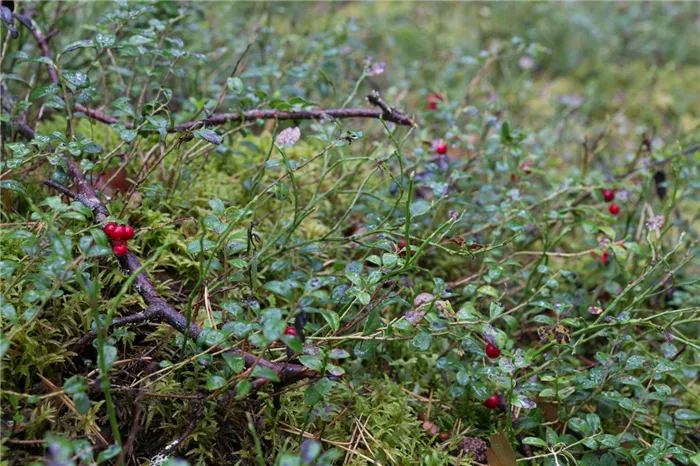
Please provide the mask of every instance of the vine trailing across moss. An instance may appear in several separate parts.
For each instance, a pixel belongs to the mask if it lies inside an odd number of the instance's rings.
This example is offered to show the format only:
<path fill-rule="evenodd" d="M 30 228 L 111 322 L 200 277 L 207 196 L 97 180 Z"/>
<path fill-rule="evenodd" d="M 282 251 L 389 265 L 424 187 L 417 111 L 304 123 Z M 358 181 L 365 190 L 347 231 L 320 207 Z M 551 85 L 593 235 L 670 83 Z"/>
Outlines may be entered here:
<path fill-rule="evenodd" d="M 425 9 L 410 3 L 301 4 L 204 2 L 27 3 L 1 2 L 2 182 L 0 348 L 2 377 L 0 447 L 4 464 L 238 464 L 315 465 L 338 464 L 605 464 L 700 464 L 695 425 L 700 416 L 698 377 L 698 135 L 700 96 L 686 92 L 698 78 L 698 44 L 677 47 L 677 34 L 694 32 L 691 5 L 619 4 L 614 11 L 594 4 L 461 4 Z"/>

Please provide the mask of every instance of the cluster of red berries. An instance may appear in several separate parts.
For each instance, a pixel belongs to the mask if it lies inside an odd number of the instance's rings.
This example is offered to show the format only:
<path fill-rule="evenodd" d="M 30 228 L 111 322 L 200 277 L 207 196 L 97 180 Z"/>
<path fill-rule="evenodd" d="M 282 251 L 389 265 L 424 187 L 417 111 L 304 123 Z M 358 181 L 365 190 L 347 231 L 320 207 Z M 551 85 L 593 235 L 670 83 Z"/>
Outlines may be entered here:
<path fill-rule="evenodd" d="M 491 343 L 488 343 L 485 348 L 485 352 L 488 358 L 495 359 L 499 357 L 501 353 L 501 351 L 498 347 Z M 492 395 L 483 402 L 483 406 L 489 409 L 494 409 L 498 408 L 500 403 L 499 399 L 497 395 Z"/>
<path fill-rule="evenodd" d="M 120 225 L 113 223 L 109 223 L 104 227 L 104 231 L 107 236 L 114 241 L 113 251 L 116 256 L 125 256 L 127 252 L 127 246 L 126 242 L 134 237 L 134 231 L 132 227 L 128 225 Z"/>
<path fill-rule="evenodd" d="M 605 202 L 612 202 L 615 198 L 615 192 L 612 188 L 603 190 L 603 195 Z M 609 207 L 609 212 L 613 215 L 617 215 L 620 210 L 620 206 L 616 203 L 612 203 Z"/>

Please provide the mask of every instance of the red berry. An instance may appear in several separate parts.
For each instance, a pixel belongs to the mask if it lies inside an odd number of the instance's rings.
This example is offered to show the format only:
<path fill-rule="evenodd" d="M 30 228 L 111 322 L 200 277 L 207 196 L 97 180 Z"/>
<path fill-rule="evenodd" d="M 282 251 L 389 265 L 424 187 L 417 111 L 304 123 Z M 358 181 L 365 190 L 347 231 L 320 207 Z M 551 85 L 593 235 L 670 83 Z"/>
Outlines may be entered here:
<path fill-rule="evenodd" d="M 105 234 L 110 238 L 114 238 L 114 229 L 118 226 L 114 223 L 110 223 L 105 224 L 104 230 Z"/>
<path fill-rule="evenodd" d="M 428 108 L 431 110 L 436 110 L 438 105 L 438 100 L 443 100 L 443 96 L 441 94 L 437 94 L 433 93 L 428 95 Z"/>
<path fill-rule="evenodd" d="M 447 153 L 447 145 L 443 143 L 442 143 L 437 146 L 436 150 L 438 154 L 443 155 Z"/>
<path fill-rule="evenodd" d="M 513 172 L 510 176 L 511 182 L 515 182 L 517 181 L 517 177 Z"/>
<path fill-rule="evenodd" d="M 286 328 L 284 332 L 284 335 L 288 335 L 294 337 L 298 336 L 297 335 L 296 329 L 294 327 L 290 326 Z"/>
<path fill-rule="evenodd" d="M 485 350 L 487 357 L 491 359 L 494 359 L 499 357 L 501 353 L 501 349 L 490 343 L 486 346 Z"/>
<path fill-rule="evenodd" d="M 611 189 L 606 189 L 604 190 L 603 191 L 603 195 L 604 199 L 606 202 L 610 202 L 615 199 L 615 191 Z"/>
<path fill-rule="evenodd" d="M 532 163 L 530 162 L 526 162 L 521 165 L 521 169 L 524 173 L 528 175 L 531 174 Z"/>
<path fill-rule="evenodd" d="M 112 239 L 117 240 L 123 240 L 127 239 L 126 237 L 126 233 L 125 226 L 121 225 L 116 225 L 113 231 Z"/>
<path fill-rule="evenodd" d="M 491 409 L 496 409 L 499 405 L 499 399 L 497 395 L 492 395 L 486 400 L 485 400 L 483 404 L 486 408 Z"/>
<path fill-rule="evenodd" d="M 606 265 L 608 261 L 609 255 L 607 249 L 605 249 L 601 257 L 601 261 L 603 265 Z"/>
<path fill-rule="evenodd" d="M 616 215 L 619 213 L 620 209 L 619 205 L 615 203 L 614 203 L 609 206 L 609 212 L 614 215 Z"/>
<path fill-rule="evenodd" d="M 398 244 L 394 246 L 394 252 L 400 254 L 401 256 L 405 255 L 406 251 L 406 242 L 404 238 L 401 238 L 398 242 Z"/>
<path fill-rule="evenodd" d="M 126 243 L 120 242 L 118 242 L 114 245 L 113 250 L 114 254 L 118 256 L 122 256 L 126 255 L 127 251 L 127 247 Z"/>
<path fill-rule="evenodd" d="M 134 231 L 132 227 L 128 225 L 127 225 L 125 226 L 124 227 L 124 240 L 129 240 L 133 238 L 134 236 Z"/>

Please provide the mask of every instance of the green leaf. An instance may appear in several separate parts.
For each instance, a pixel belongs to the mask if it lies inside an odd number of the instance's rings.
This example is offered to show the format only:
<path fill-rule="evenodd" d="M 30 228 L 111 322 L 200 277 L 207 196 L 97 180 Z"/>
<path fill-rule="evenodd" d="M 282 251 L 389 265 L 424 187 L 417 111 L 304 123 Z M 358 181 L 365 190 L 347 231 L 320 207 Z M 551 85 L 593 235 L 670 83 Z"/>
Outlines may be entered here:
<path fill-rule="evenodd" d="M 14 180 L 2 180 L 0 183 L 0 189 L 8 189 L 19 193 L 25 196 L 29 196 L 26 190 L 22 184 Z"/>
<path fill-rule="evenodd" d="M 187 248 L 187 252 L 194 254 L 199 254 L 202 250 L 202 244 L 204 247 L 204 252 L 211 249 L 217 244 L 213 241 L 209 240 L 198 240 L 193 241 L 189 244 Z"/>
<path fill-rule="evenodd" d="M 610 448 L 615 448 L 619 446 L 619 440 L 617 436 L 608 434 L 603 434 L 596 437 L 596 439 L 600 445 Z"/>
<path fill-rule="evenodd" d="M 219 215 L 223 215 L 225 211 L 225 207 L 223 201 L 220 199 L 216 198 L 209 201 L 209 205 L 211 206 L 215 213 Z"/>
<path fill-rule="evenodd" d="M 9 260 L 2 260 L 0 263 L 0 277 L 7 278 L 11 277 L 14 271 L 19 265 L 17 262 Z"/>
<path fill-rule="evenodd" d="M 62 54 L 82 48 L 95 48 L 95 43 L 91 40 L 79 40 L 81 41 L 74 42 L 65 47 L 59 54 Z"/>
<path fill-rule="evenodd" d="M 251 389 L 251 385 L 249 381 L 247 379 L 243 379 L 237 384 L 236 389 L 236 399 L 241 399 L 245 397 L 250 393 Z"/>
<path fill-rule="evenodd" d="M 268 341 L 274 341 L 280 338 L 285 330 L 286 324 L 282 318 L 281 309 L 274 308 L 263 311 L 261 322 L 263 329 L 263 334 Z"/>
<path fill-rule="evenodd" d="M 239 77 L 229 77 L 227 80 L 227 86 L 230 92 L 236 95 L 241 93 L 244 89 L 244 85 L 242 81 Z"/>
<path fill-rule="evenodd" d="M 106 370 L 109 371 L 113 364 L 116 360 L 118 353 L 117 348 L 111 345 L 105 345 L 100 353 L 98 352 L 99 356 L 98 357 L 98 365 L 103 365 L 100 363 L 102 355 L 104 355 L 104 365 Z"/>
<path fill-rule="evenodd" d="M 553 446 L 557 444 L 559 442 L 559 438 L 555 431 L 549 427 L 547 427 L 546 430 L 546 437 L 547 443 L 549 446 Z"/>
<path fill-rule="evenodd" d="M 90 408 L 90 400 L 87 394 L 83 392 L 79 392 L 81 393 L 76 393 L 73 397 L 74 404 L 78 413 L 84 415 L 88 413 Z"/>
<path fill-rule="evenodd" d="M 679 409 L 675 411 L 674 416 L 677 420 L 688 421 L 693 421 L 700 420 L 700 414 L 690 409 Z"/>
<path fill-rule="evenodd" d="M 502 314 L 504 308 L 497 303 L 495 302 L 491 302 L 490 305 L 490 320 L 492 321 Z"/>
<path fill-rule="evenodd" d="M 340 323 L 340 319 L 338 315 L 335 311 L 329 309 L 321 308 L 319 311 L 331 329 L 335 331 L 339 330 Z"/>
<path fill-rule="evenodd" d="M 10 303 L 5 301 L 4 297 L 0 297 L 0 315 L 2 316 L 3 320 L 6 319 L 12 324 L 15 324 L 17 321 L 17 316 L 15 307 Z M 6 262 L 5 260 L 1 262 Z"/>
<path fill-rule="evenodd" d="M 287 282 L 273 280 L 273 281 L 266 282 L 263 286 L 264 288 L 273 292 L 291 301 L 293 295 L 292 290 Z"/>
<path fill-rule="evenodd" d="M 242 372 L 245 367 L 245 363 L 244 358 L 240 355 L 229 353 L 223 353 L 222 356 L 224 360 L 233 373 L 238 373 Z"/>
<path fill-rule="evenodd" d="M 50 85 L 37 88 L 32 91 L 29 96 L 29 101 L 32 102 L 40 98 L 58 93 L 60 89 L 59 86 L 54 83 L 50 84 Z"/>
<path fill-rule="evenodd" d="M 484 285 L 477 289 L 478 293 L 496 298 L 498 298 L 499 294 L 497 290 L 493 287 L 488 285 Z"/>
<path fill-rule="evenodd" d="M 79 89 L 87 88 L 90 84 L 88 76 L 84 73 L 80 71 L 72 70 L 64 70 L 61 74 L 64 80 L 68 82 L 71 85 Z"/>
<path fill-rule="evenodd" d="M 395 254 L 388 253 L 384 253 L 383 255 L 382 253 L 382 261 L 383 265 L 389 268 L 393 268 L 398 262 L 399 257 Z"/>
<path fill-rule="evenodd" d="M 420 332 L 412 339 L 412 344 L 419 349 L 423 351 L 427 351 L 430 347 L 432 339 L 432 334 L 424 332 Z"/>
<path fill-rule="evenodd" d="M 222 388 L 226 386 L 227 379 L 223 377 L 215 374 L 208 375 L 206 387 L 208 391 L 214 391 Z"/>
<path fill-rule="evenodd" d="M 110 445 L 98 455 L 98 459 L 97 460 L 98 464 L 104 462 L 109 461 L 109 460 L 117 457 L 121 452 L 121 447 L 117 445 Z"/>
<path fill-rule="evenodd" d="M 281 340 L 295 352 L 299 353 L 303 351 L 303 345 L 301 341 L 298 337 L 294 337 L 290 335 L 282 335 Z"/>
<path fill-rule="evenodd" d="M 456 379 L 459 384 L 465 386 L 469 383 L 470 379 L 471 378 L 469 373 L 465 370 L 464 369 L 460 369 L 457 373 L 456 375 Z"/>
<path fill-rule="evenodd" d="M 329 353 L 329 358 L 334 359 L 342 359 L 350 357 L 350 354 L 346 350 L 337 348 L 332 350 Z"/>
<path fill-rule="evenodd" d="M 252 376 L 256 378 L 261 378 L 275 382 L 280 382 L 279 375 L 272 369 L 264 366 L 256 365 L 252 372 Z"/>
<path fill-rule="evenodd" d="M 308 386 L 304 393 L 304 400 L 307 405 L 313 406 L 320 401 L 321 397 L 320 393 L 312 386 Z"/>
<path fill-rule="evenodd" d="M 341 367 L 333 364 L 332 363 L 328 363 L 326 367 L 326 370 L 331 374 L 335 376 L 339 377 L 345 374 L 345 370 Z"/>
<path fill-rule="evenodd" d="M 547 443 L 545 440 L 535 437 L 527 437 L 522 440 L 522 443 L 529 445 L 545 447 L 547 447 Z"/>
<path fill-rule="evenodd" d="M 409 210 L 412 217 L 418 217 L 423 215 L 429 212 L 431 208 L 431 204 L 427 201 L 423 199 L 419 199 L 412 203 Z"/>
<path fill-rule="evenodd" d="M 11 344 L 11 340 L 7 339 L 4 337 L 0 336 L 0 359 L 3 358 L 9 348 L 10 348 Z"/>
<path fill-rule="evenodd" d="M 299 357 L 299 362 L 305 366 L 313 370 L 317 371 L 321 371 L 323 367 L 323 357 L 319 356 L 304 355 Z"/>
<path fill-rule="evenodd" d="M 596 440 L 592 438 L 586 438 L 582 440 L 582 443 L 588 448 L 592 450 L 594 450 L 598 448 L 598 444 Z"/>
<path fill-rule="evenodd" d="M 214 131 L 209 129 L 203 129 L 199 130 L 193 130 L 193 134 L 196 138 L 204 140 L 212 144 L 216 145 L 220 145 L 223 141 L 221 137 Z"/>

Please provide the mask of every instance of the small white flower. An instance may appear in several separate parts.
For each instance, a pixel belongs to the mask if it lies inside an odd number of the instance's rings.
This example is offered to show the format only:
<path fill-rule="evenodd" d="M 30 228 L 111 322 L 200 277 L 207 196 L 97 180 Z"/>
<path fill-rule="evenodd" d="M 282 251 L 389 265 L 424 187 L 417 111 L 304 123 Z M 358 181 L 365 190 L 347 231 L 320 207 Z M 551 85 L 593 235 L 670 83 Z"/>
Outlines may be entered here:
<path fill-rule="evenodd" d="M 521 69 L 525 70 L 529 70 L 533 68 L 534 66 L 534 61 L 531 57 L 527 56 L 525 56 L 520 58 L 518 63 Z"/>
<path fill-rule="evenodd" d="M 370 66 L 369 66 L 366 72 L 367 76 L 376 76 L 380 75 L 384 73 L 386 69 L 386 64 L 385 60 L 384 61 L 374 63 Z"/>
<path fill-rule="evenodd" d="M 279 133 L 276 139 L 275 144 L 280 147 L 291 147 L 299 140 L 301 135 L 299 127 L 292 128 L 287 128 Z"/>
<path fill-rule="evenodd" d="M 665 217 L 662 215 L 658 215 L 653 218 L 647 222 L 646 221 L 646 226 L 648 230 L 656 231 L 660 230 L 663 226 L 665 222 Z"/>

